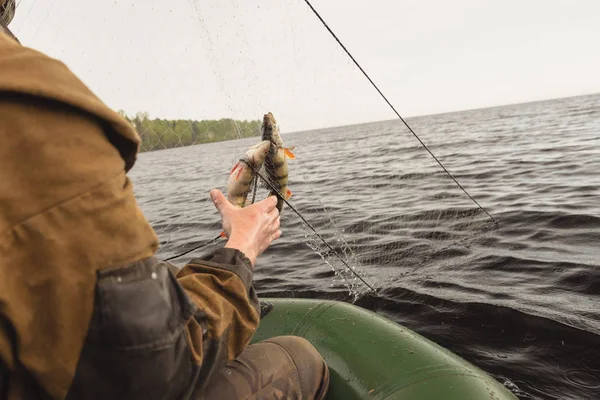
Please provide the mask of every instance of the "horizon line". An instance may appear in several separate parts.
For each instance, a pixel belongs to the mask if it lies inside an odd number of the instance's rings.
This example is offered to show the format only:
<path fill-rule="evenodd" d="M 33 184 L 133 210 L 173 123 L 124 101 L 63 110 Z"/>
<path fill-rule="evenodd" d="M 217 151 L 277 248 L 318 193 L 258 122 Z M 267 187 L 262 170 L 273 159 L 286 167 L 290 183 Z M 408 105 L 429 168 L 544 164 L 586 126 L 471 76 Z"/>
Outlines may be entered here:
<path fill-rule="evenodd" d="M 419 118 L 444 115 L 481 110 L 498 108 L 521 105 L 538 103 L 596 95 L 600 95 L 600 92 L 591 92 L 582 94 L 548 98 L 510 103 L 504 103 L 488 106 L 461 109 L 421 114 L 411 115 L 406 116 L 405 119 Z M 318 127 L 294 130 L 281 134 L 291 134 L 303 132 L 308 132 L 363 125 L 373 123 L 386 122 L 398 120 L 397 116 L 389 119 L 375 120 L 369 120 L 343 125 L 322 126 Z M 170 121 L 177 120 L 192 120 L 200 122 L 209 120 L 218 121 L 227 119 L 235 121 L 245 121 L 252 122 L 261 120 L 261 118 L 235 118 L 229 117 L 196 119 L 194 118 L 167 118 L 159 116 L 150 116 L 148 112 L 139 110 L 132 115 L 126 114 L 130 118 L 135 118 L 137 113 L 147 113 L 151 119 L 158 119 Z M 115 112 L 122 111 L 126 111 L 121 108 L 115 109 Z"/>
<path fill-rule="evenodd" d="M 549 98 L 511 103 L 504 103 L 490 106 L 478 107 L 455 110 L 430 113 L 431 114 L 419 114 L 406 116 L 405 119 L 421 118 L 435 116 L 447 115 L 466 112 L 499 108 L 522 105 L 547 102 L 559 100 L 569 99 L 596 95 L 600 95 L 600 92 L 592 92 L 583 94 Z M 396 117 L 388 119 L 367 121 L 359 122 L 346 125 L 338 125 L 298 130 L 282 133 L 283 134 L 290 134 L 306 132 L 356 126 L 368 124 L 395 121 L 400 119 Z"/>

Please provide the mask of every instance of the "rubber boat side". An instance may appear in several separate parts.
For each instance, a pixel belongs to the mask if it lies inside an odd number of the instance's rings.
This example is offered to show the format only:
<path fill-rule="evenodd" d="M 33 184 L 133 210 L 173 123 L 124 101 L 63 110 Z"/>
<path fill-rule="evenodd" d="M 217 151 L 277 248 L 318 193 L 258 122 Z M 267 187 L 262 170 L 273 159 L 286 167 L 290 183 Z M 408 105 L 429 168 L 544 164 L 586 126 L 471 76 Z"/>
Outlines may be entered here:
<path fill-rule="evenodd" d="M 410 330 L 367 310 L 343 302 L 301 299 L 261 299 L 273 305 L 272 310 L 263 317 L 252 342 L 257 342 L 278 335 L 296 335 L 308 339 L 321 353 L 329 365 L 331 376 L 331 381 L 328 399 L 366 399 L 379 400 L 388 399 L 421 400 L 427 399 L 466 400 L 488 399 L 492 400 L 517 399 L 512 393 L 488 374 L 447 350 Z"/>

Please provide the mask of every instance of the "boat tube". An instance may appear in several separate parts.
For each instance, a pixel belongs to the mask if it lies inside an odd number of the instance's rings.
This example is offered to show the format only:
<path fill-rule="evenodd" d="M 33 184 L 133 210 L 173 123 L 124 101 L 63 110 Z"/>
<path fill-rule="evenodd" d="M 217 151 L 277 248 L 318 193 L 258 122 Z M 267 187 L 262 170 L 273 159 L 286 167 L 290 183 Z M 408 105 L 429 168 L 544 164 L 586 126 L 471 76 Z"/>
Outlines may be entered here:
<path fill-rule="evenodd" d="M 381 400 L 386 399 L 421 400 L 469 400 L 488 399 L 492 400 L 517 399 L 514 394 L 488 374 L 446 349 L 408 329 L 377 314 L 353 305 L 336 301 L 304 299 L 269 299 L 261 299 L 263 313 L 258 329 L 252 340 L 253 343 L 276 336 L 293 335 L 305 338 L 313 344 L 325 359 L 330 369 L 331 381 L 327 399 L 342 399 L 346 400 L 363 399 Z"/>

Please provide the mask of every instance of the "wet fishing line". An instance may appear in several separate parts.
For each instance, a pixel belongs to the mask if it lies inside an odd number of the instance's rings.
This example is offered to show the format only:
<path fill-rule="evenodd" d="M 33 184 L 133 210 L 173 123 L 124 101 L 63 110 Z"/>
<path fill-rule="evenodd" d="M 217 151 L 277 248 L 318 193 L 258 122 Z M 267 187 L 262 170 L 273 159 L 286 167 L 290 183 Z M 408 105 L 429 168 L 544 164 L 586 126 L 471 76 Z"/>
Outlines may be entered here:
<path fill-rule="evenodd" d="M 203 248 L 209 245 L 214 243 L 221 238 L 221 234 L 215 238 L 209 241 L 205 242 L 204 243 L 184 252 L 174 256 L 165 259 L 164 261 L 170 261 L 181 257 L 201 248 Z"/>
<path fill-rule="evenodd" d="M 268 185 L 270 189 L 276 193 L 278 197 L 282 199 L 285 203 L 312 231 L 327 247 L 344 265 L 356 277 L 374 293 L 376 293 L 375 288 L 371 285 L 355 271 L 347 263 L 339 254 L 316 230 L 301 214 L 301 213 L 294 208 L 285 198 L 274 185 L 257 170 L 244 159 L 240 159 L 239 161 L 245 164 L 261 179 Z M 181 257 L 199 249 L 214 243 L 222 237 L 220 235 L 215 238 L 184 252 L 166 259 L 163 261 L 169 261 Z"/>
<path fill-rule="evenodd" d="M 163 261 L 171 261 L 171 260 L 179 258 L 192 252 L 199 249 L 203 248 L 212 244 L 219 240 L 219 239 L 223 237 L 220 235 L 209 241 L 207 241 L 191 249 L 179 254 L 166 259 Z M 258 178 L 256 175 L 253 180 L 253 195 L 252 199 L 251 204 L 254 204 L 257 192 L 257 188 Z"/>
<path fill-rule="evenodd" d="M 287 206 L 298 216 L 329 249 L 344 265 L 347 269 L 351 271 L 354 275 L 356 277 L 374 293 L 377 291 L 357 273 L 351 268 L 348 264 L 339 254 L 316 230 L 301 214 L 300 212 L 295 209 L 279 191 L 274 185 L 257 170 L 244 159 L 240 159 L 240 161 L 247 165 L 259 177 L 268 185 L 270 189 L 276 193 L 278 197 L 282 199 Z"/>
<path fill-rule="evenodd" d="M 255 202 L 257 191 L 258 178 L 256 175 L 253 180 L 253 194 L 251 204 L 254 204 Z"/>
<path fill-rule="evenodd" d="M 367 79 L 373 86 L 407 128 L 444 171 L 478 208 L 482 211 L 497 224 L 499 222 L 474 199 L 431 151 L 407 123 L 379 88 L 343 44 L 315 9 L 309 1 L 305 0 L 305 2 L 346 53 Z M 282 194 L 275 190 L 274 192 L 290 207 L 315 234 L 335 256 L 338 259 L 356 276 L 371 290 L 375 291 L 373 287 L 370 285 L 348 265 L 348 264 L 311 225 L 285 198 Z M 171 260 L 213 243 L 220 238 L 217 237 L 183 253 L 180 255 L 169 258 Z M 213 49 L 213 44 L 207 29 L 202 18 L 198 15 L 198 19 L 203 29 L 207 33 L 211 51 Z M 198 0 L 189 0 L 197 14 L 199 13 Z M 258 171 L 254 171 L 272 189 L 274 189 L 270 182 L 263 177 Z M 217 71 L 217 75 L 221 84 L 221 89 L 224 91 L 221 75 Z M 252 200 L 256 198 L 256 184 L 257 180 L 255 178 L 254 190 Z M 208 52 L 212 55 L 213 51 Z"/>
<path fill-rule="evenodd" d="M 494 217 L 471 196 L 467 191 L 447 169 L 426 145 L 414 131 L 400 114 L 366 72 L 356 60 L 346 47 L 328 25 L 317 11 L 312 5 L 309 0 L 304 0 L 308 6 L 345 52 L 377 91 L 388 105 L 411 133 L 420 143 L 423 147 L 433 158 L 445 172 L 468 197 L 471 201 L 477 205 L 479 209 L 489 216 L 497 225 L 500 222 Z"/>

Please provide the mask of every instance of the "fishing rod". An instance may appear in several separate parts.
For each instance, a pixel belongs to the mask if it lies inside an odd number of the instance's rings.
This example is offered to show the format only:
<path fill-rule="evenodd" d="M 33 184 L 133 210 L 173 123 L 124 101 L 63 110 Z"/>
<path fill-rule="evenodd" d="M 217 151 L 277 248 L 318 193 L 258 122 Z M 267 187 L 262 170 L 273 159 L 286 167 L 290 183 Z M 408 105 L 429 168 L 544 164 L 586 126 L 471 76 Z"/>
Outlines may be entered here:
<path fill-rule="evenodd" d="M 312 5 L 309 0 L 304 0 L 308 6 L 345 52 L 367 79 L 406 127 L 440 166 L 445 172 L 468 197 L 481 210 L 498 225 L 499 221 L 494 217 L 470 195 L 467 191 L 448 170 L 426 145 L 409 125 L 396 109 L 379 88 L 346 47 L 332 30 L 326 22 Z"/>

